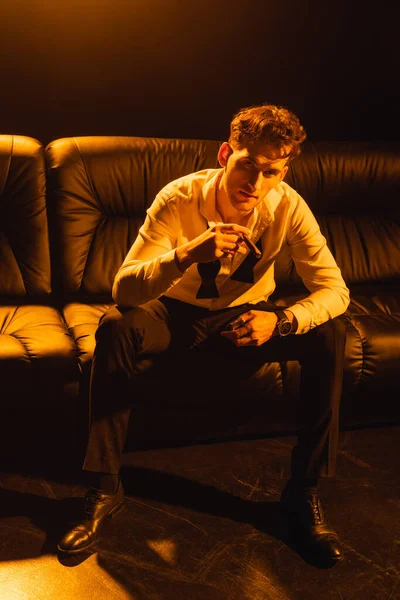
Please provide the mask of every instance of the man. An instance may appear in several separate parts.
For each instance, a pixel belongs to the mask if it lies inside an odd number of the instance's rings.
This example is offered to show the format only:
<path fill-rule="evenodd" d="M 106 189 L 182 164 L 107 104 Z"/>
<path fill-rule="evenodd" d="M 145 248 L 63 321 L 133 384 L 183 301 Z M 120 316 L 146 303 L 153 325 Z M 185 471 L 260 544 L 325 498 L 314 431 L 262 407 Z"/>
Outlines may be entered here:
<path fill-rule="evenodd" d="M 204 170 L 175 180 L 161 190 L 148 210 L 146 219 L 116 276 L 113 287 L 114 305 L 102 318 L 97 331 L 90 390 L 91 426 L 84 464 L 89 484 L 83 517 L 59 542 L 58 549 L 71 554 L 89 548 L 100 539 L 103 522 L 122 508 L 124 496 L 119 474 L 136 379 L 151 366 L 151 358 L 169 352 L 205 347 L 222 349 L 246 369 L 256 370 L 264 361 L 299 360 L 301 367 L 301 386 L 299 404 L 302 423 L 291 458 L 291 476 L 282 493 L 281 504 L 296 540 L 308 551 L 332 561 L 341 560 L 343 553 L 338 535 L 325 521 L 317 490 L 318 477 L 334 475 L 338 442 L 338 414 L 342 383 L 345 328 L 339 316 L 345 312 L 349 302 L 349 292 L 312 212 L 298 193 L 283 181 L 290 161 L 298 155 L 306 134 L 297 117 L 286 108 L 267 104 L 241 109 L 231 121 L 229 140 L 221 145 L 218 156 L 221 168 Z M 289 248 L 297 270 L 309 292 L 307 296 L 282 310 L 267 300 L 275 289 L 274 261 L 284 246 Z"/>

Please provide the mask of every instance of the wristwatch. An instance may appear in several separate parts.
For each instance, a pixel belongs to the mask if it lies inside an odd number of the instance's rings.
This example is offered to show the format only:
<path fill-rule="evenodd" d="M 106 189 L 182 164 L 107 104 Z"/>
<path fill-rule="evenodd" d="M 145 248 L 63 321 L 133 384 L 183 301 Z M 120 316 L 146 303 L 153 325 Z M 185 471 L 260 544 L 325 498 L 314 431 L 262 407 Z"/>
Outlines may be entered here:
<path fill-rule="evenodd" d="M 278 320 L 275 327 L 275 333 L 280 335 L 280 337 L 284 337 L 288 335 L 292 332 L 292 324 L 288 318 L 283 310 L 277 310 L 276 313 Z"/>

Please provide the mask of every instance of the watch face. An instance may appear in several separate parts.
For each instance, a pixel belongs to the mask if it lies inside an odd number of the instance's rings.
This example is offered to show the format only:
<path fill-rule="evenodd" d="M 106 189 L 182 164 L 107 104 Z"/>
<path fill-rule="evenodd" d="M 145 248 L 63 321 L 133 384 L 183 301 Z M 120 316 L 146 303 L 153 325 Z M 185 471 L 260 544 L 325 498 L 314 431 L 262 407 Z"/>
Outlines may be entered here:
<path fill-rule="evenodd" d="M 285 336 L 289 334 L 290 334 L 291 330 L 292 330 L 292 326 L 290 322 L 291 321 L 283 321 L 283 322 L 279 324 L 279 333 L 281 336 Z"/>

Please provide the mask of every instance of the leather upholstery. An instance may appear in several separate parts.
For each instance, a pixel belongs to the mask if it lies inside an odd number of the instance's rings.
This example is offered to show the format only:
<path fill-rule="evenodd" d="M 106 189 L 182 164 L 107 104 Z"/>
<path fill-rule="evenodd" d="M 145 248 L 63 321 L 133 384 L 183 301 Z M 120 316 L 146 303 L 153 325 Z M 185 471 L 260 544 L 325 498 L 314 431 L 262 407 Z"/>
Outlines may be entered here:
<path fill-rule="evenodd" d="M 348 284 L 400 280 L 400 246 L 398 242 L 400 231 L 400 208 L 397 201 L 400 181 L 400 144 L 327 142 L 313 144 L 306 144 L 302 155 L 291 163 L 285 181 L 294 187 L 304 197 L 318 219 L 321 228 Z"/>
<path fill-rule="evenodd" d="M 48 239 L 48 228 L 46 212 L 44 149 L 38 141 L 25 136 L 9 135 L 0 135 L 0 208 L 2 216 L 0 224 L 0 262 L 1 266 L 0 289 L 0 296 L 5 296 L 48 295 L 50 291 L 50 263 Z"/>
<path fill-rule="evenodd" d="M 75 355 L 75 347 L 72 339 L 59 312 L 55 307 L 36 304 L 23 304 L 8 306 L 0 306 L 0 379 L 2 383 L 2 406 L 20 409 L 26 406 L 52 406 L 61 401 L 65 391 L 69 395 L 68 387 L 74 390 L 78 374 Z"/>
<path fill-rule="evenodd" d="M 44 408 L 43 430 L 59 435 L 61 426 L 86 429 L 89 376 L 98 321 L 111 304 L 111 286 L 116 272 L 131 245 L 155 195 L 169 181 L 196 170 L 217 166 L 218 141 L 103 136 L 67 138 L 52 141 L 45 150 L 37 140 L 24 136 L 0 135 L 0 207 L 3 213 L 0 225 L 0 374 L 3 388 L 2 406 L 14 409 L 19 429 L 22 415 L 37 414 Z M 400 420 L 397 379 L 400 363 L 400 207 L 400 143 L 323 142 L 305 144 L 302 154 L 291 164 L 285 181 L 294 186 L 310 205 L 351 290 L 351 304 L 345 316 L 348 324 L 341 426 L 369 425 Z M 187 354 L 182 358 L 177 379 L 176 364 L 165 361 L 157 364 L 150 375 L 142 378 L 133 402 L 134 414 L 128 446 L 167 442 L 175 443 L 217 438 L 295 431 L 297 426 L 294 409 L 299 388 L 300 369 L 297 362 L 267 363 L 250 379 L 235 381 L 230 366 L 207 356 Z M 287 253 L 282 252 L 276 263 L 277 289 L 273 297 L 278 304 L 289 305 L 306 292 Z M 212 371 L 217 361 L 226 377 Z M 70 409 L 70 421 L 60 422 Z M 207 371 L 199 371 L 206 361 Z"/>
<path fill-rule="evenodd" d="M 302 154 L 291 163 L 286 179 L 306 200 L 312 209 L 351 290 L 351 305 L 345 315 L 349 325 L 342 406 L 342 425 L 374 424 L 399 419 L 396 372 L 400 362 L 400 259 L 398 198 L 400 190 L 400 145 L 392 143 L 320 142 L 305 144 Z M 45 148 L 48 167 L 48 207 L 53 243 L 53 288 L 59 295 L 64 317 L 77 346 L 77 355 L 86 383 L 82 382 L 82 390 L 87 393 L 87 380 L 94 348 L 94 334 L 100 317 L 111 303 L 112 280 L 136 235 L 148 207 L 161 187 L 173 179 L 196 170 L 217 166 L 218 141 L 93 136 L 55 140 Z M 251 380 L 238 382 L 229 392 L 226 379 L 211 385 L 218 388 L 214 396 L 210 391 L 210 382 L 199 374 L 199 356 L 195 362 L 186 355 L 180 367 L 181 378 L 177 381 L 173 363 L 159 365 L 154 375 L 144 380 L 134 402 L 133 439 L 184 441 L 186 436 L 205 438 L 296 430 L 294 407 L 299 387 L 299 365 L 295 362 L 266 364 Z M 276 262 L 277 289 L 274 298 L 279 304 L 289 304 L 308 292 L 299 279 L 287 254 L 283 252 Z M 149 406 L 158 411 L 149 428 Z M 165 403 L 164 396 L 167 389 L 171 398 Z"/>
<path fill-rule="evenodd" d="M 217 166 L 216 158 L 219 142 L 180 140 L 165 140 L 153 138 L 115 137 L 93 136 L 95 137 L 64 138 L 51 143 L 46 147 L 50 196 L 49 212 L 54 239 L 54 251 L 57 257 L 54 278 L 55 289 L 70 297 L 109 298 L 114 276 L 135 238 L 145 216 L 145 212 L 157 192 L 171 180 L 195 170 Z"/>
<path fill-rule="evenodd" d="M 44 147 L 36 140 L 22 135 L 0 135 L 0 203 L 1 211 L 0 234 L 0 376 L 2 388 L 2 407 L 8 407 L 20 412 L 25 407 L 56 406 L 69 386 L 74 387 L 78 374 L 75 355 L 75 346 L 58 309 L 51 305 L 50 259 L 46 207 L 46 180 Z"/>

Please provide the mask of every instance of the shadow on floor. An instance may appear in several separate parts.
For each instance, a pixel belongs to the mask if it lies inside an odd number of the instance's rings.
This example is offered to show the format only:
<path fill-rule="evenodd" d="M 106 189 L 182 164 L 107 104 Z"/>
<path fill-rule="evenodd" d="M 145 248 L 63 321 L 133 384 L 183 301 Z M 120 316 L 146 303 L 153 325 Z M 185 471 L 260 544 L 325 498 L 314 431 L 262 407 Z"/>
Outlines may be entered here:
<path fill-rule="evenodd" d="M 148 468 L 129 467 L 122 469 L 121 474 L 126 496 L 170 506 L 173 510 L 181 508 L 216 517 L 221 517 L 239 523 L 252 525 L 258 531 L 281 541 L 294 550 L 307 562 L 322 569 L 333 565 L 318 564 L 315 557 L 306 556 L 288 535 L 287 524 L 280 511 L 278 502 L 256 502 L 242 498 L 212 486 L 194 481 L 183 477 Z M 18 547 L 17 543 L 10 546 L 8 555 L 2 553 L 2 560 L 19 560 L 25 558 L 31 558 L 40 554 L 57 554 L 57 541 L 76 519 L 82 514 L 83 504 L 83 497 L 73 497 L 60 500 L 54 498 L 0 488 L 0 518 L 24 517 L 30 527 L 45 533 L 45 540 L 39 552 L 37 544 Z M 59 556 L 61 562 L 67 566 L 73 566 L 80 563 L 93 553 L 92 551 L 73 557 Z M 129 522 L 133 508 L 125 502 L 125 509 L 119 518 Z M 101 540 L 95 550 L 101 552 Z M 136 535 L 140 540 L 140 529 Z"/>

